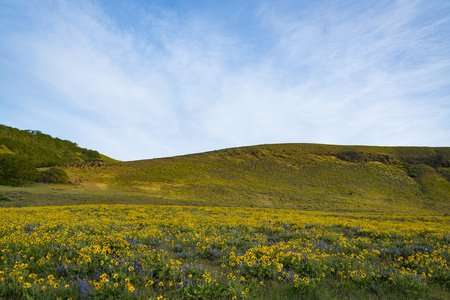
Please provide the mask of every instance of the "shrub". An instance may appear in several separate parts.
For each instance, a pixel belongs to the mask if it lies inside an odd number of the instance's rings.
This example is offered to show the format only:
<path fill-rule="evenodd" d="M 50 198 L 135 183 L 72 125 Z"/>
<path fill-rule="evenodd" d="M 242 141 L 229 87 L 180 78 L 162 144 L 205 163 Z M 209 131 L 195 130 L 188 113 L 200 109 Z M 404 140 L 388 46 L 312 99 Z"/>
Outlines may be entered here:
<path fill-rule="evenodd" d="M 2 194 L 0 192 L 0 201 L 12 201 L 6 197 Z"/>
<path fill-rule="evenodd" d="M 40 182 L 47 183 L 56 183 L 65 184 L 69 183 L 69 177 L 65 171 L 59 168 L 54 167 L 50 168 L 50 169 L 40 172 L 38 181 Z"/>

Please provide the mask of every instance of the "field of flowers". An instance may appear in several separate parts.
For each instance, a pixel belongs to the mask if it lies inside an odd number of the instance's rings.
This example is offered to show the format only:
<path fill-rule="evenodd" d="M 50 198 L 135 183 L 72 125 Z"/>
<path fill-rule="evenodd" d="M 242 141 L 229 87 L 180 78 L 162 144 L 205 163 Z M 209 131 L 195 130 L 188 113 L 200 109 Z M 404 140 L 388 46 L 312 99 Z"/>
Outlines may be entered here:
<path fill-rule="evenodd" d="M 250 208 L 119 205 L 86 205 L 80 206 L 12 208 L 0 208 L 0 299 L 300 299 L 356 298 L 375 299 L 405 298 L 410 299 L 448 299 L 450 295 L 450 217 L 445 215 L 340 213 Z"/>

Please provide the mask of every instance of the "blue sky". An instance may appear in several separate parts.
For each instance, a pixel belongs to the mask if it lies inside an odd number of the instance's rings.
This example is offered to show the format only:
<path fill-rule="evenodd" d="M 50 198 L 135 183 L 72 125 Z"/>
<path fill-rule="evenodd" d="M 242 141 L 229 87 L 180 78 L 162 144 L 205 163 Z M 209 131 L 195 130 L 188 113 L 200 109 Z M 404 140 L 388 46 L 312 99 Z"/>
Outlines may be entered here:
<path fill-rule="evenodd" d="M 239 146 L 274 143 L 309 143 L 406 146 L 450 146 L 450 1 L 411 0 L 397 1 L 305 1 L 162 1 L 115 1 L 101 0 L 53 1 L 0 0 L 0 123 L 22 129 L 32 129 L 75 142 L 120 160 L 132 160 L 188 154 Z"/>

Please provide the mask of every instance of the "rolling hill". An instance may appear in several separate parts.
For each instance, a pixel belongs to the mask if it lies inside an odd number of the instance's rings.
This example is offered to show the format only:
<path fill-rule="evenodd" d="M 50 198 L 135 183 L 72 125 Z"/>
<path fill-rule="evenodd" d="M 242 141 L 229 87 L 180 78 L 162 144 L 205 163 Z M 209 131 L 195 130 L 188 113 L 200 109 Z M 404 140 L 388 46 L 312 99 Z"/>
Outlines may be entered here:
<path fill-rule="evenodd" d="M 42 167 L 57 163 L 69 176 L 71 183 L 66 185 L 36 184 L 23 188 L 0 187 L 0 192 L 12 200 L 8 205 L 51 205 L 91 203 L 170 204 L 196 205 L 245 206 L 337 211 L 370 211 L 374 212 L 411 210 L 444 213 L 450 213 L 450 148 L 408 147 L 345 146 L 313 144 L 274 144 L 225 149 L 203 153 L 156 159 L 125 162 L 118 162 L 97 153 L 103 161 L 88 161 L 93 155 L 83 156 L 86 151 L 67 141 L 56 140 L 37 132 L 12 131 L 21 138 L 17 141 L 10 135 L 9 142 L 5 143 L 5 134 L 0 135 L 2 151 L 32 156 Z M 31 155 L 29 149 L 40 149 L 38 153 Z"/>
<path fill-rule="evenodd" d="M 449 166 L 450 148 L 343 146 L 308 144 L 273 144 L 227 149 L 197 154 L 157 159 L 89 166 L 83 165 L 71 165 L 64 168 L 75 184 L 81 188 L 95 190 L 100 194 L 112 191 L 142 197 L 165 200 L 165 203 L 178 203 L 198 205 L 220 205 L 294 208 L 314 210 L 355 210 L 382 211 L 386 209 L 423 209 L 439 212 L 448 210 L 450 191 L 450 170 Z"/>
<path fill-rule="evenodd" d="M 22 130 L 4 125 L 0 125 L 0 156 L 9 155 L 17 155 L 30 160 L 36 167 L 45 167 L 68 163 L 96 161 L 116 161 L 93 150 L 83 148 L 70 141 L 52 137 L 37 130 Z"/>

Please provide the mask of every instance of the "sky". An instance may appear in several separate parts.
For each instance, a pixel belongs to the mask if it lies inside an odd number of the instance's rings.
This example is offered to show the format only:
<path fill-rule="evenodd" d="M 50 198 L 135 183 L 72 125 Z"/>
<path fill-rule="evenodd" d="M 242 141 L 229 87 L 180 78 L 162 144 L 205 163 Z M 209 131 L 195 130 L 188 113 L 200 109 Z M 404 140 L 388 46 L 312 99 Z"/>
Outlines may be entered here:
<path fill-rule="evenodd" d="M 312 143 L 354 145 L 402 146 L 450 146 L 450 1 L 446 0 L 348 0 L 310 0 L 278 1 L 134 0 L 121 1 L 107 0 L 0 0 L 0 123 L 17 128 L 37 130 L 124 161 L 181 155 L 241 146 L 278 143 Z"/>

